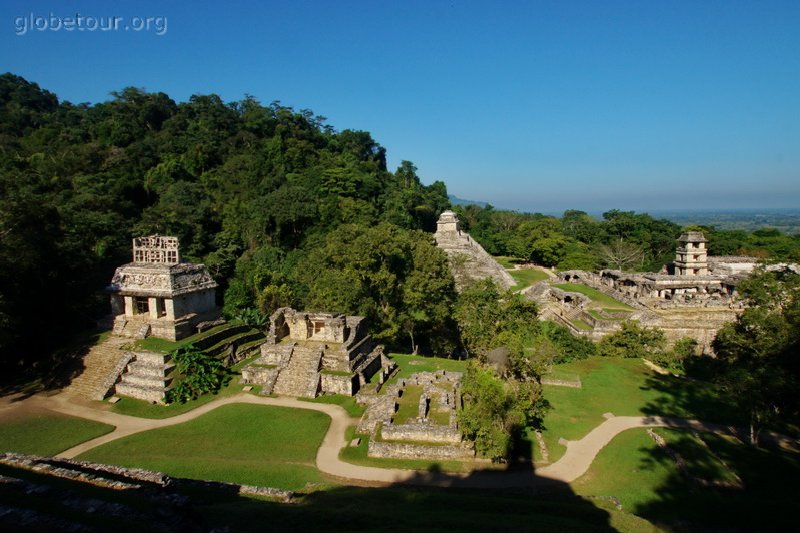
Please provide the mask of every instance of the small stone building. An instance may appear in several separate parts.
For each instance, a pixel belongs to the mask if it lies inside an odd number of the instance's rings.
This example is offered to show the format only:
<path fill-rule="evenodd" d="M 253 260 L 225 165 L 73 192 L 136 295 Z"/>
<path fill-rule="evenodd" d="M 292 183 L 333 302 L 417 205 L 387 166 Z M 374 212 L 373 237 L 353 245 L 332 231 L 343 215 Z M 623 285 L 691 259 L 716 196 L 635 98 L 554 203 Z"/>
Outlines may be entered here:
<path fill-rule="evenodd" d="M 107 290 L 111 296 L 112 312 L 115 316 L 113 330 L 115 334 L 136 338 L 153 336 L 174 341 L 192 335 L 198 323 L 218 318 L 219 311 L 215 301 L 215 290 L 217 286 L 204 264 L 180 263 L 178 238 L 158 235 L 133 239 L 133 262 L 118 267 Z"/>
<path fill-rule="evenodd" d="M 290 396 L 314 397 L 321 393 L 353 395 L 377 372 L 391 363 L 383 354 L 383 346 L 376 347 L 368 334 L 364 317 L 325 313 L 300 312 L 290 308 L 280 308 L 270 318 L 270 327 L 266 343 L 261 346 L 261 357 L 242 370 L 243 382 L 261 385 L 263 394 L 273 393 Z"/>

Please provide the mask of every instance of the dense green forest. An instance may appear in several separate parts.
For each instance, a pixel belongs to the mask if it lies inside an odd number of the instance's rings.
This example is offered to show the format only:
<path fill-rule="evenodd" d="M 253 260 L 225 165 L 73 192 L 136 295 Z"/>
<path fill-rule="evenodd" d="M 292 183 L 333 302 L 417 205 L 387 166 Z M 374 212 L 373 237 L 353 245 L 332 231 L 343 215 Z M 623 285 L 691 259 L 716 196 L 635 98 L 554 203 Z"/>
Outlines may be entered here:
<path fill-rule="evenodd" d="M 684 227 L 665 219 L 656 219 L 648 214 L 629 211 L 611 210 L 604 213 L 600 221 L 579 210 L 567 210 L 561 217 L 496 210 L 491 206 L 467 205 L 455 207 L 464 228 L 492 254 L 510 256 L 548 266 L 555 266 L 562 270 L 614 268 L 635 271 L 657 271 L 674 259 L 676 240 L 683 230 L 691 229 L 703 231 L 708 240 L 709 254 L 714 255 L 743 255 L 787 261 L 800 261 L 800 235 L 787 235 L 774 228 L 761 228 L 750 233 L 740 230 L 719 230 L 713 227 L 696 225 Z"/>
<path fill-rule="evenodd" d="M 104 291 L 116 266 L 131 260 L 131 237 L 155 233 L 180 237 L 182 258 L 205 263 L 221 286 L 217 296 L 229 318 L 247 311 L 268 314 L 281 305 L 367 316 L 376 339 L 396 349 L 447 354 L 463 345 L 453 318 L 458 302 L 445 257 L 430 237 L 439 213 L 450 206 L 444 182 L 422 185 L 413 163 L 405 161 L 394 171 L 387 170 L 386 151 L 366 131 L 336 130 L 309 110 L 296 111 L 277 102 L 265 105 L 250 97 L 226 104 L 216 95 L 196 95 L 178 104 L 167 95 L 126 87 L 101 104 L 71 104 L 17 75 L 0 75 L 0 364 L 12 366 L 40 361 L 109 310 Z M 681 226 L 643 214 L 614 210 L 595 220 L 582 211 L 566 211 L 562 218 L 497 210 L 489 206 L 458 207 L 463 226 L 493 254 L 512 256 L 563 269 L 612 267 L 656 271 L 672 258 Z M 800 260 L 800 239 L 767 228 L 751 233 L 704 228 L 713 254 L 746 254 Z"/>
<path fill-rule="evenodd" d="M 225 104 L 217 95 L 197 95 L 179 104 L 166 95 L 127 87 L 107 102 L 91 105 L 60 102 L 55 95 L 19 77 L 9 74 L 0 76 L 0 349 L 5 364 L 33 360 L 58 346 L 71 334 L 109 311 L 103 290 L 117 265 L 130 261 L 132 236 L 155 233 L 179 236 L 183 258 L 205 262 L 220 284 L 227 314 L 254 306 L 267 313 L 280 304 L 364 314 L 374 321 L 378 340 L 391 343 L 426 344 L 431 337 L 453 339 L 448 316 L 455 295 L 444 257 L 429 238 L 438 214 L 449 205 L 443 182 L 422 186 L 413 163 L 405 162 L 394 172 L 387 171 L 385 151 L 366 131 L 336 131 L 309 110 L 295 111 L 276 102 L 266 106 L 251 98 Z M 438 292 L 436 300 L 413 293 L 417 290 Z"/>

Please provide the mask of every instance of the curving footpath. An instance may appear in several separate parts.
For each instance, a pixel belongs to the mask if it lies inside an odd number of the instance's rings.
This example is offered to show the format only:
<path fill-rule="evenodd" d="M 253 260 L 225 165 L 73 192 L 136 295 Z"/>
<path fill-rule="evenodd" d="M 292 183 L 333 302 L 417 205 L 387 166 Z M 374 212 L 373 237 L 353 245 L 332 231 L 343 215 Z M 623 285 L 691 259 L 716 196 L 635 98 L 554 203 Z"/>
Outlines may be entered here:
<path fill-rule="evenodd" d="M 350 417 L 344 409 L 336 405 L 307 402 L 285 397 L 271 398 L 242 393 L 238 395 L 213 401 L 186 413 L 165 419 L 147 419 L 123 415 L 72 402 L 70 396 L 62 394 L 46 398 L 34 397 L 19 403 L 33 404 L 38 407 L 115 426 L 114 431 L 64 451 L 56 457 L 71 458 L 100 445 L 140 432 L 187 422 L 224 405 L 241 403 L 313 410 L 327 414 L 332 420 L 316 456 L 316 467 L 324 473 L 346 481 L 380 485 L 397 484 L 409 484 L 447 487 L 500 488 L 527 487 L 532 488 L 574 481 L 586 472 L 599 451 L 621 432 L 639 427 L 670 427 L 725 434 L 732 434 L 731 429 L 725 426 L 671 417 L 610 417 L 580 440 L 567 442 L 567 450 L 563 457 L 554 463 L 537 469 L 521 468 L 504 471 L 487 470 L 462 473 L 424 472 L 400 469 L 388 469 L 355 465 L 339 460 L 339 453 L 348 444 L 345 438 L 346 427 L 357 423 L 357 419 Z"/>

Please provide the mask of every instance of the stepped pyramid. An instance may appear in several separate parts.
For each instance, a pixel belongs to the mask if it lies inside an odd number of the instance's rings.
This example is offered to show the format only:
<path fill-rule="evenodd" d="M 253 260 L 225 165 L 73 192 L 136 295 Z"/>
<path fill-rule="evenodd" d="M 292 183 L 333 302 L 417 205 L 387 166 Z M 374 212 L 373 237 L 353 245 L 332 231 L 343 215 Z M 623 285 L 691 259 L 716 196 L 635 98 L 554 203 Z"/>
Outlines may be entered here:
<path fill-rule="evenodd" d="M 460 230 L 459 220 L 454 212 L 449 210 L 443 212 L 437 222 L 437 230 L 435 234 L 436 243 L 448 256 L 452 273 L 455 279 L 456 287 L 460 292 L 469 282 L 487 278 L 491 279 L 502 289 L 509 289 L 516 284 L 512 276 L 478 243 L 471 238 L 467 233 Z"/>

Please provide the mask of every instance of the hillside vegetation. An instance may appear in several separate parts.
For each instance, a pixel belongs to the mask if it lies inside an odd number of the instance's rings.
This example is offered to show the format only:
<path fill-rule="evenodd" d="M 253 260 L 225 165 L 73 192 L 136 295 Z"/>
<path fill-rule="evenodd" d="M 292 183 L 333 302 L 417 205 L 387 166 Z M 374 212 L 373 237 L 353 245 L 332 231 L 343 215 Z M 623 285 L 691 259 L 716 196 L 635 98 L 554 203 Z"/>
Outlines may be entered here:
<path fill-rule="evenodd" d="M 205 262 L 220 286 L 228 316 L 252 306 L 267 314 L 281 305 L 365 315 L 374 323 L 378 339 L 389 344 L 427 344 L 430 338 L 452 339 L 446 317 L 454 295 L 445 259 L 422 230 L 434 230 L 437 214 L 449 205 L 444 183 L 422 184 L 412 163 L 405 161 L 394 173 L 386 169 L 386 151 L 366 131 L 337 131 L 309 110 L 296 111 L 277 102 L 265 105 L 250 97 L 226 104 L 216 95 L 196 95 L 178 104 L 167 95 L 129 87 L 114 93 L 109 101 L 92 105 L 59 101 L 55 95 L 16 75 L 0 75 L 0 326 L 0 362 L 13 366 L 36 362 L 64 342 L 70 331 L 89 326 L 109 309 L 103 290 L 117 265 L 130 261 L 131 237 L 155 233 L 179 236 L 183 259 Z M 434 293 L 436 298 L 424 297 L 413 288 Z M 410 277 L 419 281 L 402 287 Z"/>

